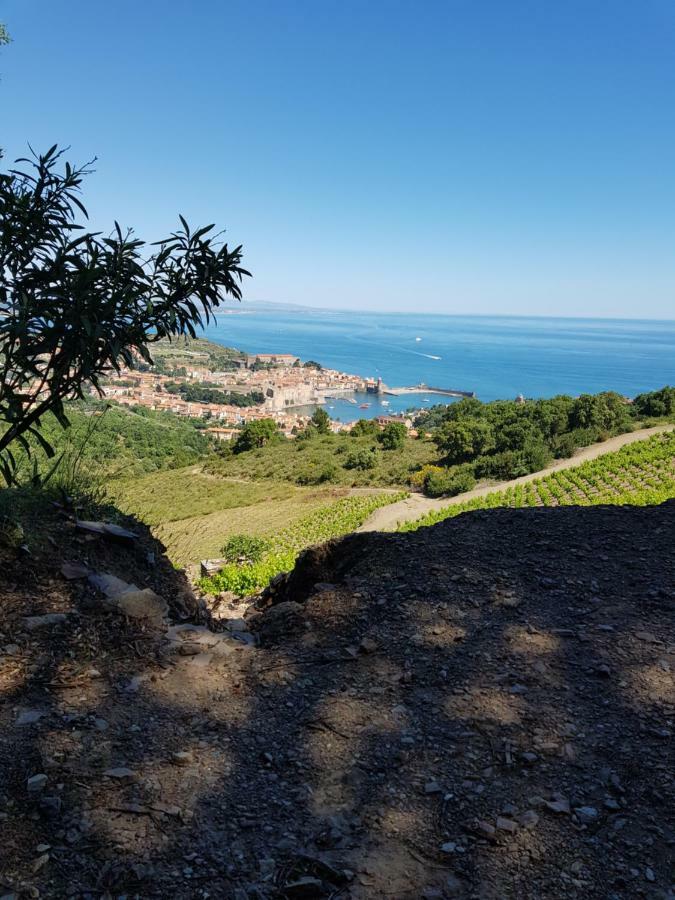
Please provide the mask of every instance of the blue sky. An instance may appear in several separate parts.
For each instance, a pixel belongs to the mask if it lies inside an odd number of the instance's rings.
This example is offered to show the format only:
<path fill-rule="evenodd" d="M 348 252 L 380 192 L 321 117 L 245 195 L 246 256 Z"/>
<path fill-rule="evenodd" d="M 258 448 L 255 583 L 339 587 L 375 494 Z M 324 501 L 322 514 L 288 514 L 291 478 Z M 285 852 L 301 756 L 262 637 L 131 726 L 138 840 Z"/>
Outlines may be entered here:
<path fill-rule="evenodd" d="M 57 142 L 70 145 L 73 161 L 99 158 L 85 191 L 94 225 L 107 231 L 115 218 L 153 241 L 173 228 L 179 211 L 194 223 L 214 222 L 226 227 L 229 240 L 244 244 L 247 264 L 256 276 L 246 285 L 246 298 L 361 309 L 675 318 L 675 4 L 670 0 L 416 0 L 304 0 L 90 2 L 81 0 L 3 0 L 0 13 L 15 40 L 0 53 L 0 143 L 9 158 Z"/>

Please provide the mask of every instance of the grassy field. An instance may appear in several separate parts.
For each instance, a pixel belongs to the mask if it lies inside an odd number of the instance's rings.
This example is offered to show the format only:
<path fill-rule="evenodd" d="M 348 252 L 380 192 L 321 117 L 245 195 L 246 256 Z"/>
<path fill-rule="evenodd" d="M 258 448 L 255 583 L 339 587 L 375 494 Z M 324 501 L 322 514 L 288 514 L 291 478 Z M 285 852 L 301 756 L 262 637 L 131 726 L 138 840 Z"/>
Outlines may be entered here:
<path fill-rule="evenodd" d="M 517 508 L 542 506 L 619 504 L 634 505 L 654 505 L 675 497 L 675 432 L 670 432 L 628 445 L 619 450 L 588 461 L 576 467 L 552 473 L 527 483 L 514 486 L 428 513 L 419 519 L 401 526 L 399 531 L 413 531 L 421 527 L 428 526 L 471 510 L 505 507 Z"/>
<path fill-rule="evenodd" d="M 259 535 L 272 535 L 300 520 L 317 509 L 327 507 L 348 495 L 349 489 L 337 487 L 303 487 L 284 482 L 261 481 L 249 482 L 227 479 L 205 472 L 198 465 L 113 483 L 109 487 L 109 496 L 123 512 L 134 514 L 153 527 L 154 531 L 167 547 L 170 558 L 177 564 L 186 565 L 203 558 L 218 556 L 224 540 L 232 534 L 243 533 Z"/>

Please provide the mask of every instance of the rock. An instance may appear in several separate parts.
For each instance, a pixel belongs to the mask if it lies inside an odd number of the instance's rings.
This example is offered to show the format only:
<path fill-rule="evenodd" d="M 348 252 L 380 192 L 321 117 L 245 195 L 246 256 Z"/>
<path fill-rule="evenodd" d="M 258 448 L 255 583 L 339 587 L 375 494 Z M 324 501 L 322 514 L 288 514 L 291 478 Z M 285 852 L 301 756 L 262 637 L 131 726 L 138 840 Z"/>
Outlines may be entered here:
<path fill-rule="evenodd" d="M 362 653 L 367 654 L 373 653 L 378 649 L 378 644 L 372 639 L 368 637 L 361 638 L 359 645 L 359 649 Z"/>
<path fill-rule="evenodd" d="M 248 632 L 249 630 L 248 622 L 242 618 L 233 618 L 225 621 L 225 626 L 228 631 L 233 632 Z"/>
<path fill-rule="evenodd" d="M 136 778 L 136 773 L 128 767 L 113 767 L 104 771 L 104 776 L 119 780 L 132 780 Z"/>
<path fill-rule="evenodd" d="M 552 812 L 566 815 L 570 813 L 570 805 L 568 800 L 562 797 L 559 797 L 551 801 L 545 801 L 546 808 Z"/>
<path fill-rule="evenodd" d="M 134 584 L 131 584 L 109 573 L 93 573 L 88 576 L 88 582 L 107 596 L 107 597 L 112 598 L 127 591 L 136 591 L 140 589 Z"/>
<path fill-rule="evenodd" d="M 646 880 L 653 883 L 656 879 L 655 873 L 651 867 L 646 867 L 644 872 Z"/>
<path fill-rule="evenodd" d="M 47 614 L 22 618 L 22 625 L 24 629 L 31 632 L 45 627 L 60 625 L 67 621 L 67 613 L 51 613 Z"/>
<path fill-rule="evenodd" d="M 80 563 L 75 563 L 65 562 L 61 567 L 61 574 L 68 580 L 76 580 L 88 577 L 90 573 L 90 570 L 87 566 Z"/>
<path fill-rule="evenodd" d="M 35 859 L 31 867 L 31 869 L 34 874 L 38 872 L 49 862 L 50 858 L 50 853 L 43 853 Z"/>
<path fill-rule="evenodd" d="M 574 812 L 580 822 L 585 825 L 595 824 L 599 817 L 599 812 L 596 808 L 588 806 L 584 806 L 575 808 Z"/>
<path fill-rule="evenodd" d="M 284 601 L 268 608 L 257 623 L 262 642 L 272 642 L 283 639 L 285 637 L 304 630 L 305 622 L 305 611 L 302 605 L 294 601 Z"/>
<path fill-rule="evenodd" d="M 114 524 L 95 521 L 76 520 L 76 528 L 81 531 L 88 533 L 110 538 L 127 543 L 135 541 L 137 537 L 135 533 Z"/>
<path fill-rule="evenodd" d="M 447 842 L 441 845 L 441 850 L 443 853 L 450 854 L 454 853 L 456 851 L 457 845 L 455 842 Z"/>
<path fill-rule="evenodd" d="M 115 597 L 114 601 L 118 610 L 128 617 L 136 619 L 146 619 L 152 624 L 158 626 L 164 625 L 168 618 L 168 605 L 164 599 L 155 593 L 152 589 L 147 588 L 139 591 L 129 591 Z"/>
<path fill-rule="evenodd" d="M 497 829 L 511 833 L 515 833 L 517 831 L 518 825 L 511 819 L 499 816 L 496 821 L 496 825 Z"/>
<path fill-rule="evenodd" d="M 442 793 L 442 788 L 440 784 L 435 780 L 430 780 L 425 784 L 424 789 L 425 794 L 435 794 Z"/>
<path fill-rule="evenodd" d="M 33 794 L 37 794 L 42 792 L 46 786 L 49 777 L 43 773 L 39 773 L 28 778 L 26 782 L 28 793 Z"/>
<path fill-rule="evenodd" d="M 48 713 L 38 710 L 23 710 L 18 714 L 15 725 L 20 726 L 24 726 L 31 725 L 36 723 Z"/>
<path fill-rule="evenodd" d="M 180 766 L 188 766 L 194 761 L 194 757 L 191 751 L 178 751 L 173 753 L 172 754 L 171 759 L 174 764 Z"/>
<path fill-rule="evenodd" d="M 479 835 L 490 840 L 495 840 L 496 836 L 496 828 L 485 820 L 479 820 L 476 825 L 476 830 Z"/>

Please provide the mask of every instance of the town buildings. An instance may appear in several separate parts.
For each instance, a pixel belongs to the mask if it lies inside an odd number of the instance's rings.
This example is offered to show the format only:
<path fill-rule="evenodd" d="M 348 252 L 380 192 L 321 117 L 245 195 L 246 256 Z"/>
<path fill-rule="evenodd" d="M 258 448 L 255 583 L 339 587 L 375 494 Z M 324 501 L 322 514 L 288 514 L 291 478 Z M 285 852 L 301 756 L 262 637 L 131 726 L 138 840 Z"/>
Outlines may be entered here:
<path fill-rule="evenodd" d="M 208 355 L 194 353 L 187 364 L 180 367 L 180 373 L 150 370 L 125 369 L 108 379 L 103 386 L 104 396 L 126 406 L 140 406 L 190 417 L 207 419 L 212 425 L 213 436 L 220 440 L 230 440 L 235 430 L 245 423 L 265 418 L 273 418 L 283 432 L 289 436 L 306 425 L 309 417 L 303 407 L 322 404 L 332 397 L 345 396 L 372 389 L 373 380 L 329 369 L 303 366 L 295 355 L 287 354 L 260 354 L 243 356 L 232 371 L 215 372 L 208 369 Z M 224 392 L 244 395 L 258 393 L 264 398 L 260 404 L 247 406 L 192 401 L 166 388 L 169 382 L 215 389 Z M 339 423 L 330 423 L 333 430 L 346 430 L 349 426 Z"/>

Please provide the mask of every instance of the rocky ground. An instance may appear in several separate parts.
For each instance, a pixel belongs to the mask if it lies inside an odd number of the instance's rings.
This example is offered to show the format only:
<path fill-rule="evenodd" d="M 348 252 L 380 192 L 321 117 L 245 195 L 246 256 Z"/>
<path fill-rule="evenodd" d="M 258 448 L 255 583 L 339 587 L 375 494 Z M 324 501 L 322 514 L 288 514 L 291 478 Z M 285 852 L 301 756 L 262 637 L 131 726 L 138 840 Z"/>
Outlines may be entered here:
<path fill-rule="evenodd" d="M 211 631 L 204 611 L 143 528 L 133 540 L 78 528 L 69 512 L 48 507 L 25 529 L 32 556 L 2 550 L 0 645 L 0 897 L 297 898 L 670 898 L 675 896 L 675 793 L 673 747 L 675 639 L 675 502 L 656 508 L 573 508 L 481 511 L 407 535 L 362 534 L 308 552 L 296 570 L 244 613 L 222 601 Z M 153 615 L 139 618 L 144 596 Z"/>

